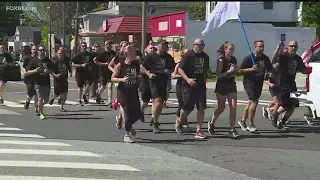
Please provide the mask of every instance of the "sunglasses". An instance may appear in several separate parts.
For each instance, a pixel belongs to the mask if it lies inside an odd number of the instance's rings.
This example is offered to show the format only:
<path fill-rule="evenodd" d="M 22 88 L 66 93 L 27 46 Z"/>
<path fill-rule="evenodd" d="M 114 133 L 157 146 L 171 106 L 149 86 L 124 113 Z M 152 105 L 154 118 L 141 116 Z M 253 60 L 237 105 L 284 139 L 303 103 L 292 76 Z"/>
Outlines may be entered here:
<path fill-rule="evenodd" d="M 86 45 L 82 45 L 81 47 L 88 47 Z"/>
<path fill-rule="evenodd" d="M 193 45 L 198 45 L 200 47 L 205 47 L 205 44 L 203 43 L 199 44 L 195 44 Z"/>
<path fill-rule="evenodd" d="M 37 51 L 44 52 L 46 50 L 41 49 L 40 51 L 40 49 Z"/>
<path fill-rule="evenodd" d="M 289 45 L 289 47 L 297 47 L 297 45 Z"/>

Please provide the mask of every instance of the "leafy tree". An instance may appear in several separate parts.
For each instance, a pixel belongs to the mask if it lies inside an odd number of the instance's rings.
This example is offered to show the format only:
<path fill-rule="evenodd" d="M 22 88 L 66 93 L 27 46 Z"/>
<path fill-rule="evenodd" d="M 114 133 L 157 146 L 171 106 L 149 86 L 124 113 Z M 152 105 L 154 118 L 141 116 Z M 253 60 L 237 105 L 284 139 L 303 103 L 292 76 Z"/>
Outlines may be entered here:
<path fill-rule="evenodd" d="M 20 23 L 19 17 L 22 12 L 23 11 L 13 10 L 8 10 L 7 11 L 6 6 L 21 6 L 21 2 L 17 2 L 11 1 L 12 2 L 6 1 L 8 2 L 1 1 L 0 4 L 0 36 L 13 36 L 15 32 L 16 26 L 18 26 Z"/>
<path fill-rule="evenodd" d="M 304 3 L 303 1 L 302 8 L 301 17 L 301 21 L 300 25 L 306 27 L 316 27 L 317 29 L 317 35 L 320 31 L 320 2 L 313 2 L 305 1 Z"/>
<path fill-rule="evenodd" d="M 198 20 L 203 20 L 201 21 L 205 20 L 206 14 L 206 2 L 194 2 L 196 3 L 192 3 L 189 8 L 190 13 L 193 18 L 193 19 Z"/>
<path fill-rule="evenodd" d="M 49 29 L 48 25 L 44 25 L 43 27 L 42 25 L 41 34 L 42 40 L 41 41 L 41 45 L 45 46 L 46 48 L 48 45 L 48 39 Z"/>

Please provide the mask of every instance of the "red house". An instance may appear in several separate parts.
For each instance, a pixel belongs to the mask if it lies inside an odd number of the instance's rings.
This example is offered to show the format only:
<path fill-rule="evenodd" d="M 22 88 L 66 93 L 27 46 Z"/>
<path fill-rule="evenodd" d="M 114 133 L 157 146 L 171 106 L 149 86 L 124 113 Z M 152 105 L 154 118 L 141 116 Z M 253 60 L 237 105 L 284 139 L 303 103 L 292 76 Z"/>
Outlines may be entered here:
<path fill-rule="evenodd" d="M 180 61 L 181 49 L 186 46 L 186 35 L 185 37 L 186 29 L 186 13 L 184 12 L 178 12 L 176 13 L 172 13 L 164 15 L 153 17 L 151 19 L 151 30 L 152 40 L 155 42 L 159 41 L 160 39 L 164 39 L 169 42 L 169 53 L 173 56 L 176 61 Z"/>

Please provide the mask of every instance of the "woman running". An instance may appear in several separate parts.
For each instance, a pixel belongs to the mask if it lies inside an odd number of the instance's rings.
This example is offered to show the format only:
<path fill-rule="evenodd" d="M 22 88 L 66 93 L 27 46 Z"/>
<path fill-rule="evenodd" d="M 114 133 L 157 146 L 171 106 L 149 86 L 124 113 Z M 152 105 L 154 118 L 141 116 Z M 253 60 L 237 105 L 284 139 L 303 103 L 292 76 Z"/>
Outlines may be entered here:
<path fill-rule="evenodd" d="M 125 123 L 125 131 L 124 142 L 129 143 L 133 142 L 130 135 L 135 136 L 136 133 L 132 125 L 139 119 L 141 118 L 142 113 L 141 113 L 139 96 L 138 93 L 138 88 L 139 84 L 138 80 L 138 76 L 140 72 L 140 62 L 136 60 L 136 50 L 134 46 L 130 45 L 125 48 L 125 57 L 124 61 L 120 61 L 115 67 L 112 76 L 112 82 L 119 82 L 117 89 L 118 102 L 122 108 L 123 112 L 122 112 Z"/>
<path fill-rule="evenodd" d="M 114 72 L 114 69 L 117 64 L 122 61 L 124 61 L 125 57 L 125 52 L 124 54 L 125 49 L 129 44 L 130 43 L 126 41 L 122 41 L 120 44 L 120 49 L 119 51 L 109 64 L 108 67 L 110 71 Z M 119 129 L 123 128 L 122 127 L 122 122 L 123 118 L 121 113 L 122 107 L 120 106 L 119 114 L 116 117 L 116 127 Z M 115 86 L 118 86 L 118 83 L 115 83 Z M 118 97 L 118 94 L 117 95 Z"/>
<path fill-rule="evenodd" d="M 213 115 L 212 120 L 208 122 L 208 131 L 210 134 L 214 134 L 215 122 L 219 117 L 225 109 L 225 103 L 227 99 L 229 105 L 230 115 L 229 113 L 230 128 L 229 135 L 234 138 L 239 136 L 235 128 L 236 118 L 237 96 L 237 89 L 235 79 L 235 73 L 237 69 L 237 62 L 236 57 L 232 56 L 234 52 L 234 44 L 227 42 L 222 45 L 218 51 L 218 54 L 221 55 L 217 62 L 216 72 L 217 80 L 215 92 L 218 105 L 217 109 L 214 111 Z"/>
<path fill-rule="evenodd" d="M 178 103 L 178 107 L 176 113 L 177 117 L 176 118 L 176 125 L 175 128 L 178 133 L 180 133 L 180 128 L 178 127 L 179 123 L 177 123 L 178 122 L 180 122 L 180 113 L 181 109 L 183 106 L 184 105 L 181 92 L 181 80 L 182 82 L 181 76 L 178 72 L 179 62 L 178 62 L 175 67 L 173 74 L 172 72 L 172 77 L 173 79 L 177 79 L 176 86 L 176 95 Z M 186 122 L 182 122 L 182 128 L 187 129 L 185 128 L 189 128 L 189 126 L 187 120 Z M 182 51 L 181 58 L 182 60 L 183 55 L 189 51 L 191 49 L 186 49 L 186 48 Z"/>

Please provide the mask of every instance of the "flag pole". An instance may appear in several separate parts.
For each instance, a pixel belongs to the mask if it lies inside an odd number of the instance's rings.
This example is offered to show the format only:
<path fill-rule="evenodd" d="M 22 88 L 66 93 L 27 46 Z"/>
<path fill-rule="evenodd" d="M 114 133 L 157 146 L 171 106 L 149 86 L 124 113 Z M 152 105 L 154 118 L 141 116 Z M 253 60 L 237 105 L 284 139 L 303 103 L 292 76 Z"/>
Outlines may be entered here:
<path fill-rule="evenodd" d="M 242 22 L 242 20 L 240 16 L 238 8 L 237 7 L 238 14 L 238 18 L 240 22 L 240 24 L 242 28 L 243 33 L 246 41 L 249 52 L 251 57 L 252 63 L 254 66 L 255 64 L 254 59 L 251 48 L 250 49 L 250 44 L 248 40 L 248 39 L 244 26 Z"/>

